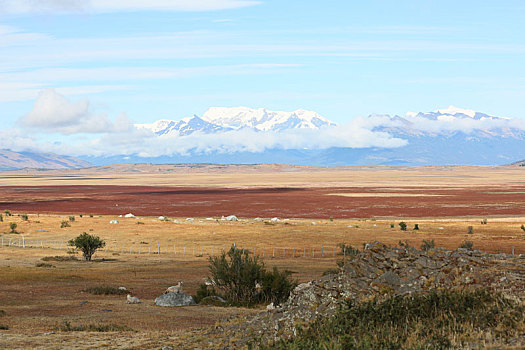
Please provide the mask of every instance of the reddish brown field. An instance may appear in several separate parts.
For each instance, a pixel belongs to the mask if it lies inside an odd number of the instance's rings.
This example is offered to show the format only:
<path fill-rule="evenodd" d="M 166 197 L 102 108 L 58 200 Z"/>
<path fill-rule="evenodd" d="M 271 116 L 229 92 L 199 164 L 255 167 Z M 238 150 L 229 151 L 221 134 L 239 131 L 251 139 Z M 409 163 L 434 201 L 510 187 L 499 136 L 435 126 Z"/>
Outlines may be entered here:
<path fill-rule="evenodd" d="M 525 186 L 493 187 L 465 187 L 449 188 L 427 187 L 409 187 L 385 188 L 379 187 L 307 188 L 252 188 L 248 189 L 192 187 L 114 186 L 2 186 L 0 190 L 0 207 L 19 212 L 40 213 L 58 213 L 116 215 L 129 212 L 143 216 L 166 215 L 180 217 L 190 217 L 217 216 L 234 214 L 243 217 L 326 218 L 425 217 L 491 216 L 514 216 L 525 215 Z"/>

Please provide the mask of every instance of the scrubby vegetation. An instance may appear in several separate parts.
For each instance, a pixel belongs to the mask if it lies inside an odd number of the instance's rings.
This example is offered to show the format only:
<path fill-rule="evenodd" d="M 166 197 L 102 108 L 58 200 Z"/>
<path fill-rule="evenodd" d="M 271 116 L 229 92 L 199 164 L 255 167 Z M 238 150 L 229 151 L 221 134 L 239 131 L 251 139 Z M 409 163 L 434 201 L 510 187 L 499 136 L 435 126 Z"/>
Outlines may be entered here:
<path fill-rule="evenodd" d="M 10 233 L 15 234 L 19 233 L 16 231 L 16 229 L 18 225 L 15 223 L 11 223 L 9 224 L 10 230 L 9 234 Z"/>
<path fill-rule="evenodd" d="M 398 225 L 400 226 L 400 230 L 405 231 L 407 230 L 407 225 L 406 223 L 402 221 L 403 222 L 399 222 Z"/>
<path fill-rule="evenodd" d="M 434 239 L 430 240 L 423 240 L 423 243 L 420 248 L 421 248 L 422 251 L 428 251 L 430 249 L 435 248 L 435 243 Z"/>
<path fill-rule="evenodd" d="M 272 344 L 271 348 L 284 349 L 439 349 L 462 348 L 475 342 L 482 348 L 487 342 L 503 340 L 518 336 L 525 331 L 525 307 L 507 299 L 503 295 L 482 289 L 477 290 L 435 291 L 427 295 L 395 296 L 383 301 L 374 300 L 360 303 L 350 302 L 332 318 L 323 319 L 304 329 L 299 329 L 298 335 L 293 339 L 276 344 Z"/>
<path fill-rule="evenodd" d="M 71 227 L 70 223 L 68 221 L 64 220 L 62 221 L 61 222 L 60 228 L 62 228 Z"/>
<path fill-rule="evenodd" d="M 285 301 L 296 284 L 291 278 L 289 271 L 280 271 L 275 267 L 269 271 L 266 268 L 264 262 L 259 259 L 259 257 L 251 255 L 248 250 L 242 250 L 232 246 L 228 252 L 224 252 L 219 256 L 209 258 L 209 270 L 211 275 L 211 279 L 215 284 L 214 289 L 208 289 L 204 284 L 197 293 L 196 298 L 201 299 L 207 296 L 218 295 L 224 298 L 232 305 L 244 305 L 249 306 L 264 303 L 273 303 L 278 304 Z"/>
<path fill-rule="evenodd" d="M 36 267 L 51 268 L 56 267 L 53 265 L 48 263 L 44 263 L 40 262 L 42 263 L 36 263 L 35 267 L 36 265 Z"/>
<path fill-rule="evenodd" d="M 114 332 L 131 331 L 135 331 L 129 327 L 112 323 L 108 324 L 86 324 L 74 326 L 73 327 L 69 321 L 65 321 L 62 325 L 56 327 L 55 329 L 59 331 L 66 332 L 74 332 L 78 331 L 83 332 Z"/>
<path fill-rule="evenodd" d="M 74 256 L 46 256 L 48 257 L 44 257 L 40 260 L 45 261 L 62 261 L 60 262 L 67 261 L 76 261 L 80 260 L 76 257 Z"/>
<path fill-rule="evenodd" d="M 127 294 L 130 292 L 128 290 L 122 289 L 117 288 L 119 287 L 105 286 L 97 286 L 93 287 L 89 287 L 83 290 L 85 292 L 90 293 L 96 295 L 122 295 Z"/>
<path fill-rule="evenodd" d="M 458 247 L 461 248 L 472 250 L 474 245 L 475 244 L 471 241 L 466 240 L 464 241 L 463 241 L 461 245 Z"/>

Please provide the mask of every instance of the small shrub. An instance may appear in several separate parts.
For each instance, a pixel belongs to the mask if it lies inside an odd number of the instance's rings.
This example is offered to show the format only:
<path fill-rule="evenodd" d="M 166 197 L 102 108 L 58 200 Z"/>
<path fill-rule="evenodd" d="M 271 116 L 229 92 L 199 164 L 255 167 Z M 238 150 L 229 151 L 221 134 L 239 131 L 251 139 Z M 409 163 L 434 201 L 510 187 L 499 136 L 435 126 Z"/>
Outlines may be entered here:
<path fill-rule="evenodd" d="M 406 223 L 402 221 L 403 222 L 399 222 L 400 230 L 405 231 L 407 230 L 407 225 Z"/>
<path fill-rule="evenodd" d="M 481 223 L 482 225 L 486 225 L 487 223 L 487 219 L 485 218 L 483 219 L 482 219 Z"/>
<path fill-rule="evenodd" d="M 401 247 L 405 249 L 410 249 L 411 247 L 408 242 L 409 241 L 401 242 L 403 241 L 399 241 L 398 244 Z"/>
<path fill-rule="evenodd" d="M 79 217 L 82 218 L 83 216 L 83 214 L 79 214 Z"/>
<path fill-rule="evenodd" d="M 61 262 L 68 261 L 76 261 L 80 260 L 76 257 L 74 256 L 49 256 L 41 258 L 42 261 L 57 261 Z"/>
<path fill-rule="evenodd" d="M 471 241 L 466 240 L 458 247 L 460 248 L 469 249 L 467 250 L 472 250 L 474 245 L 475 244 Z"/>
<path fill-rule="evenodd" d="M 3 216 L 4 215 L 0 214 L 0 222 L 3 222 Z"/>
<path fill-rule="evenodd" d="M 3 310 L 0 310 L 0 316 L 4 316 L 8 314 Z"/>
<path fill-rule="evenodd" d="M 64 220 L 61 223 L 60 228 L 62 228 L 71 227 L 71 226 L 68 221 Z"/>
<path fill-rule="evenodd" d="M 9 330 L 9 326 L 4 324 L 0 324 L 0 330 Z"/>
<path fill-rule="evenodd" d="M 331 215 L 329 218 L 330 223 L 331 222 L 333 222 L 333 218 Z"/>
<path fill-rule="evenodd" d="M 11 223 L 9 224 L 10 230 L 9 234 L 10 233 L 17 234 L 18 232 L 17 233 L 16 229 L 18 225 L 15 223 Z"/>
<path fill-rule="evenodd" d="M 208 288 L 208 286 L 204 283 L 200 285 L 198 290 L 197 290 L 195 295 L 193 295 L 193 297 L 196 303 L 200 303 L 201 300 L 207 297 L 212 296 L 216 296 L 218 295 L 216 290 L 212 287 L 213 288 Z"/>
<path fill-rule="evenodd" d="M 23 221 L 28 221 L 28 215 L 26 214 L 21 214 L 20 216 Z"/>
<path fill-rule="evenodd" d="M 223 251 L 221 255 L 216 257 L 209 257 L 209 269 L 218 291 L 229 301 L 234 304 L 241 305 L 253 305 L 272 302 L 278 304 L 286 300 L 296 283 L 290 279 L 291 272 L 287 271 L 279 271 L 275 266 L 272 271 L 267 271 L 263 262 L 256 256 L 251 256 L 248 250 L 242 250 L 232 246 L 228 252 Z M 261 288 L 256 288 L 257 283 Z"/>
<path fill-rule="evenodd" d="M 468 232 L 467 233 L 469 234 L 473 234 L 473 226 L 468 226 Z"/>
<path fill-rule="evenodd" d="M 34 266 L 39 267 L 47 268 L 51 268 L 55 267 L 54 265 L 47 263 L 38 263 Z"/>
<path fill-rule="evenodd" d="M 129 327 L 112 323 L 108 324 L 87 324 L 74 326 L 73 327 L 69 321 L 65 321 L 61 326 L 57 326 L 55 329 L 59 331 L 66 332 L 73 332 L 77 331 L 86 332 L 113 332 L 130 331 L 134 331 Z"/>
<path fill-rule="evenodd" d="M 431 241 L 425 240 L 423 240 L 423 243 L 420 248 L 424 251 L 428 251 L 430 249 L 435 248 L 435 243 L 433 238 Z"/>
<path fill-rule="evenodd" d="M 521 228 L 525 233 L 525 225 L 524 226 L 522 223 Z"/>
<path fill-rule="evenodd" d="M 6 217 L 12 216 L 11 212 L 9 210 L 5 210 L 4 213 Z"/>
<path fill-rule="evenodd" d="M 91 261 L 92 256 L 96 251 L 96 250 L 105 246 L 105 241 L 101 240 L 98 236 L 90 235 L 85 232 L 74 239 L 71 239 L 68 243 L 69 246 L 73 246 L 82 251 L 84 257 L 86 261 Z"/>
<path fill-rule="evenodd" d="M 342 250 L 337 254 L 339 255 L 350 256 L 354 256 L 358 254 L 359 252 L 359 250 L 351 246 L 344 243 L 338 243 L 337 246 Z"/>
<path fill-rule="evenodd" d="M 92 214 L 90 214 L 89 217 L 92 218 L 95 216 Z"/>
<path fill-rule="evenodd" d="M 140 225 L 144 225 L 144 222 L 137 221 L 137 224 Z"/>
<path fill-rule="evenodd" d="M 419 225 L 417 224 L 415 224 L 413 230 L 419 230 Z"/>
<path fill-rule="evenodd" d="M 71 222 L 74 222 L 75 220 L 75 216 L 69 216 L 68 220 Z"/>
<path fill-rule="evenodd" d="M 390 225 L 390 228 L 394 228 L 395 226 L 392 222 Z"/>
<path fill-rule="evenodd" d="M 95 287 L 90 287 L 83 290 L 85 292 L 90 293 L 96 295 L 122 295 L 127 294 L 130 292 L 127 290 L 123 290 L 116 287 L 108 286 L 97 286 Z"/>

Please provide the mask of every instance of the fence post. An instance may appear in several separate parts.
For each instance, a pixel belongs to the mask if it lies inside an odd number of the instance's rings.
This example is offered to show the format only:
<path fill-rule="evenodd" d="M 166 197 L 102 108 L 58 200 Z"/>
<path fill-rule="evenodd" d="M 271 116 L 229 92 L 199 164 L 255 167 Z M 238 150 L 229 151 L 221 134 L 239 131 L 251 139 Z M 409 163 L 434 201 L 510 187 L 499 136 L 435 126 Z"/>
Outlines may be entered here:
<path fill-rule="evenodd" d="M 4 238 L 2 235 L 1 242 L 2 248 L 4 245 Z"/>
<path fill-rule="evenodd" d="M 158 253 L 160 256 L 160 243 L 159 242 L 157 243 L 158 247 Z"/>
<path fill-rule="evenodd" d="M 149 243 L 148 248 L 148 254 L 152 253 L 151 252 L 151 246 Z"/>
<path fill-rule="evenodd" d="M 303 247 L 303 257 L 307 256 L 306 255 L 306 249 L 307 248 Z"/>
<path fill-rule="evenodd" d="M 132 254 L 132 246 L 130 246 L 130 250 L 129 253 Z"/>
<path fill-rule="evenodd" d="M 273 257 L 275 257 L 275 248 L 273 248 Z"/>
<path fill-rule="evenodd" d="M 193 256 L 195 256 L 195 246 L 193 246 Z"/>
<path fill-rule="evenodd" d="M 321 257 L 324 257 L 324 248 L 322 244 L 321 247 Z"/>
<path fill-rule="evenodd" d="M 333 257 L 335 257 L 335 247 L 333 247 Z"/>
<path fill-rule="evenodd" d="M 514 256 L 514 246 L 512 246 L 512 256 Z"/>
<path fill-rule="evenodd" d="M 186 252 L 186 248 L 184 245 L 184 250 L 183 255 L 184 257 Z"/>
<path fill-rule="evenodd" d="M 295 247 L 293 250 L 293 256 L 291 257 L 295 258 Z"/>
<path fill-rule="evenodd" d="M 286 255 L 286 248 L 283 248 L 283 257 L 287 256 Z"/>
<path fill-rule="evenodd" d="M 312 258 L 315 258 L 315 249 L 313 246 L 312 251 Z"/>
<path fill-rule="evenodd" d="M 174 245 L 174 255 L 176 255 L 176 245 Z"/>

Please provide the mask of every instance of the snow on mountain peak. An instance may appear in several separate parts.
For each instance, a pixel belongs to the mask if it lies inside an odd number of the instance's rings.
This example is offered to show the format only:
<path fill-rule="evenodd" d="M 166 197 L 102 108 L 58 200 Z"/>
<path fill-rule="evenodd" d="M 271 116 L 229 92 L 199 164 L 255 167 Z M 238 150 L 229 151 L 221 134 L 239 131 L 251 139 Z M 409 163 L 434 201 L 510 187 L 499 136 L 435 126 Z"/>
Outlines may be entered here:
<path fill-rule="evenodd" d="M 259 131 L 278 131 L 286 129 L 318 129 L 324 126 L 332 126 L 336 124 L 314 112 L 301 109 L 292 112 L 276 111 L 271 111 L 264 108 L 254 109 L 246 107 L 235 107 L 231 108 L 221 107 L 212 107 L 203 115 L 202 119 L 208 122 L 233 129 L 248 128 L 252 128 Z"/>
<path fill-rule="evenodd" d="M 461 114 L 466 115 L 472 118 L 474 118 L 476 114 L 476 111 L 468 109 L 464 109 L 460 108 L 450 105 L 448 108 L 435 110 L 434 113 L 438 113 L 446 115 L 452 115 Z"/>

